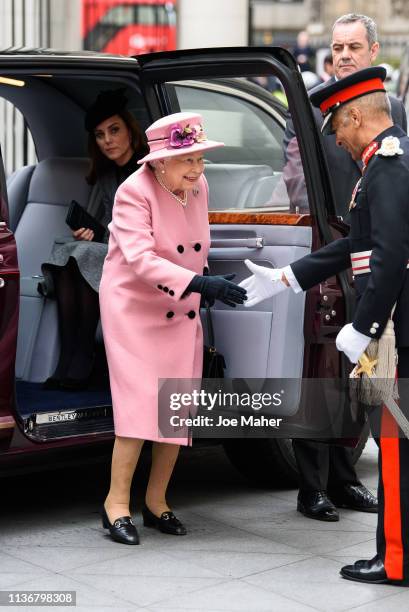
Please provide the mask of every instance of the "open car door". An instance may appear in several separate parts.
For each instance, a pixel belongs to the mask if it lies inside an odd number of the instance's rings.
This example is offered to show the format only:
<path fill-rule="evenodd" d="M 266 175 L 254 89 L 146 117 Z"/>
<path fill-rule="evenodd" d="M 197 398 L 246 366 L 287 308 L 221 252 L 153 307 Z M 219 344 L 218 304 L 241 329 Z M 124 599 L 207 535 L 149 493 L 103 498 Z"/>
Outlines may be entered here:
<path fill-rule="evenodd" d="M 205 175 L 209 184 L 209 216 L 212 240 L 209 260 L 210 274 L 236 273 L 236 283 L 251 275 L 243 260 L 250 259 L 262 265 L 280 268 L 333 240 L 337 232 L 332 192 L 320 137 L 302 79 L 292 55 L 280 48 L 222 48 L 151 54 L 138 57 L 146 102 L 154 120 L 166 114 L 182 111 L 197 111 L 203 116 L 207 138 L 225 142 L 226 146 L 206 153 Z M 226 357 L 226 377 L 233 378 L 293 379 L 293 387 L 293 409 L 297 411 L 302 377 L 341 377 L 344 364 L 335 348 L 334 337 L 350 313 L 350 291 L 347 276 L 341 274 L 309 292 L 307 296 L 287 291 L 251 308 L 242 307 L 230 309 L 217 301 L 213 313 L 217 349 Z M 265 440 L 267 447 L 274 450 L 274 464 L 263 461 L 267 472 L 277 474 L 277 449 L 288 455 L 288 444 L 283 440 Z M 277 102 L 260 87 L 260 83 L 279 89 L 285 96 L 288 108 Z M 249 452 L 242 453 L 241 439 L 227 444 L 233 459 L 243 456 L 249 466 Z M 291 459 L 283 461 L 280 473 L 286 482 L 295 474 Z M 262 440 L 243 440 L 247 445 L 252 442 L 257 454 L 255 464 L 259 464 Z"/>
<path fill-rule="evenodd" d="M 17 250 L 14 236 L 9 227 L 8 202 L 2 155 L 0 150 L 0 295 L 0 451 L 7 448 L 13 432 L 15 423 L 13 413 L 15 400 L 14 395 L 14 375 L 17 339 L 19 299 L 19 272 L 17 258 Z"/>

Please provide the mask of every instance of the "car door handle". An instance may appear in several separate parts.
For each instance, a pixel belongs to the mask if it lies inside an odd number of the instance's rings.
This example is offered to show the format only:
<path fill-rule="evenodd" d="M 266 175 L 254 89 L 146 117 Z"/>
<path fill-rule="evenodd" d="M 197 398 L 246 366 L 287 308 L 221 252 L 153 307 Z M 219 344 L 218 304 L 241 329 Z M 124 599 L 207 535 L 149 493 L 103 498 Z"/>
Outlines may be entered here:
<path fill-rule="evenodd" d="M 243 247 L 250 248 L 262 248 L 264 245 L 264 237 L 256 237 L 252 238 L 237 238 L 211 239 L 211 248 L 239 248 Z"/>

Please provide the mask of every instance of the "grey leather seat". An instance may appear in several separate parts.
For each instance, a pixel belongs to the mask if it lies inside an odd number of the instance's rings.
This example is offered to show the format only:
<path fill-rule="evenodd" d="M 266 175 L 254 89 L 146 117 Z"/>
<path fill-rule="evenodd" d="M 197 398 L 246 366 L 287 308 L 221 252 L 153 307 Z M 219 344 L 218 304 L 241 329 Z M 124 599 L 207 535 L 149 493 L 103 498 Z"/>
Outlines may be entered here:
<path fill-rule="evenodd" d="M 30 185 L 31 177 L 35 167 L 33 164 L 29 166 L 25 166 L 10 175 L 7 180 L 7 187 L 9 203 L 9 222 L 10 228 L 14 233 L 27 202 L 29 185 Z"/>
<path fill-rule="evenodd" d="M 213 211 L 231 209 L 239 209 L 244 210 L 259 207 L 270 200 L 275 186 L 281 174 L 273 172 L 270 166 L 266 165 L 230 164 L 211 164 L 206 164 L 205 175 L 209 184 L 209 209 Z"/>
<path fill-rule="evenodd" d="M 19 328 L 16 363 L 16 377 L 30 382 L 41 382 L 52 372 L 58 352 L 58 326 L 56 306 L 54 300 L 45 300 L 37 293 L 38 275 L 41 275 L 41 264 L 48 260 L 55 238 L 72 235 L 64 222 L 70 202 L 74 199 L 86 207 L 92 190 L 85 179 L 89 164 L 86 158 L 47 158 L 34 167 L 24 167 L 8 179 L 8 190 L 10 213 L 10 224 L 15 233 L 21 278 Z"/>

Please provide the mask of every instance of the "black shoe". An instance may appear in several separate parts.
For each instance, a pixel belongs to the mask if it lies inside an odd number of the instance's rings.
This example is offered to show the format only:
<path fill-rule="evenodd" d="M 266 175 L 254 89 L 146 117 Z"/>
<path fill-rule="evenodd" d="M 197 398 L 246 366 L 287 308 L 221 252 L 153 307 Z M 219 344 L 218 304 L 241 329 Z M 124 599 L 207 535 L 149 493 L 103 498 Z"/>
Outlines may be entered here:
<path fill-rule="evenodd" d="M 328 493 L 335 506 L 339 507 L 352 509 L 358 511 L 374 513 L 378 512 L 378 502 L 376 497 L 363 485 L 357 485 L 345 484 L 342 488 L 331 490 Z"/>
<path fill-rule="evenodd" d="M 42 383 L 42 389 L 47 390 L 55 390 L 60 389 L 61 380 L 52 376 L 48 378 Z"/>
<path fill-rule="evenodd" d="M 297 504 L 297 510 L 306 516 L 306 517 L 318 520 L 332 522 L 339 521 L 339 515 L 334 505 L 327 496 L 326 491 L 309 491 L 305 492 L 300 491 L 298 495 Z"/>
<path fill-rule="evenodd" d="M 388 579 L 383 562 L 379 558 L 377 555 L 371 560 L 360 560 L 351 565 L 344 566 L 340 571 L 342 577 L 348 580 L 374 584 L 403 584 L 398 581 L 393 581 Z"/>
<path fill-rule="evenodd" d="M 104 505 L 101 509 L 102 522 L 104 529 L 109 529 L 112 539 L 120 543 L 133 545 L 137 545 L 140 543 L 138 533 L 130 516 L 121 517 L 115 520 L 113 524 L 111 524 L 108 517 Z"/>
<path fill-rule="evenodd" d="M 187 531 L 183 524 L 179 521 L 171 511 L 166 511 L 162 513 L 160 517 L 158 517 L 149 510 L 146 505 L 142 509 L 143 522 L 144 526 L 155 528 L 164 533 L 175 535 L 186 535 Z"/>

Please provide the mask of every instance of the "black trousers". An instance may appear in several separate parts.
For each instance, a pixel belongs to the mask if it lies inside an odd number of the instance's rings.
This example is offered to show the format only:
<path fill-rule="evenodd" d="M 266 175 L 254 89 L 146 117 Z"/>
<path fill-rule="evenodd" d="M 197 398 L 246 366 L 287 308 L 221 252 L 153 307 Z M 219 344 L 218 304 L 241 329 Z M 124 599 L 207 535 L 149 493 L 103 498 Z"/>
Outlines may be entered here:
<path fill-rule="evenodd" d="M 405 438 L 387 409 L 383 407 L 379 409 L 373 409 L 369 415 L 372 433 L 379 447 L 379 476 L 378 497 L 379 505 L 377 531 L 377 553 L 383 561 L 388 578 L 395 580 L 403 580 L 409 584 L 409 440 Z M 398 366 L 399 404 L 408 417 L 409 409 L 409 348 L 398 349 Z"/>
<path fill-rule="evenodd" d="M 361 485 L 352 462 L 352 449 L 340 446 L 314 442 L 311 440 L 293 438 L 293 447 L 299 473 L 299 489 L 304 492 L 322 490 L 326 490 L 330 491 L 342 487 L 344 484 Z"/>

